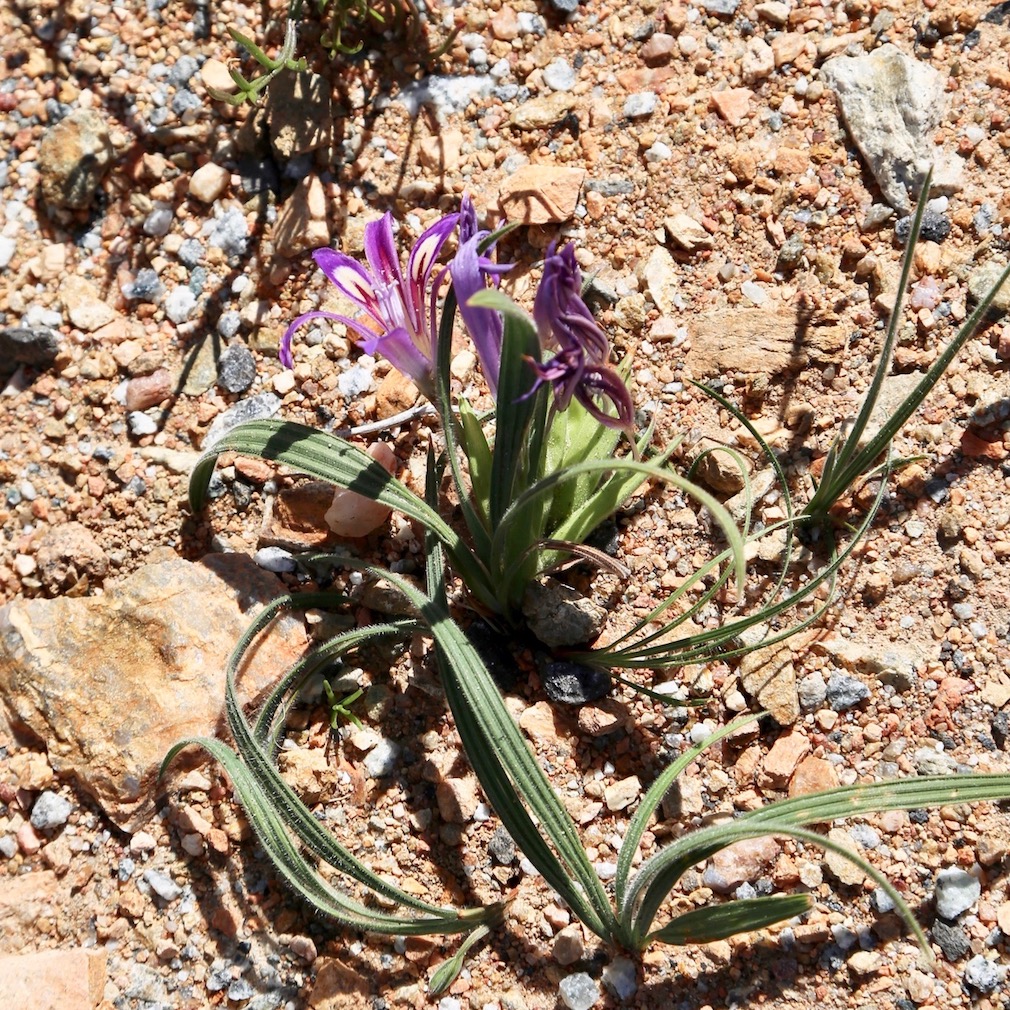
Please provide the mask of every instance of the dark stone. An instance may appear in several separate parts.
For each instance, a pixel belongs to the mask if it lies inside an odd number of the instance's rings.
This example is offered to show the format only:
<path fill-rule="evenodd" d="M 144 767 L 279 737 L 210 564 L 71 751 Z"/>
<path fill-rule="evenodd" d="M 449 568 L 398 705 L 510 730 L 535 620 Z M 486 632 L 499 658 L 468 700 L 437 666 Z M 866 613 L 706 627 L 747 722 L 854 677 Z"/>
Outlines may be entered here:
<path fill-rule="evenodd" d="M 0 373 L 9 373 L 14 371 L 17 365 L 24 364 L 39 368 L 49 367 L 55 361 L 59 348 L 59 333 L 45 327 L 11 327 L 0 330 Z"/>
<path fill-rule="evenodd" d="M 489 843 L 489 852 L 493 860 L 500 865 L 508 865 L 514 862 L 516 855 L 516 847 L 513 839 L 504 827 L 499 826 L 495 831 Z"/>
<path fill-rule="evenodd" d="M 219 360 L 217 380 L 220 386 L 230 393 L 242 393 L 249 389 L 256 377 L 256 363 L 253 354 L 244 343 L 237 342 L 228 346 L 222 353 Z"/>
<path fill-rule="evenodd" d="M 480 656 L 493 680 L 500 689 L 507 693 L 515 689 L 518 679 L 518 667 L 505 637 L 485 622 L 477 620 L 466 629 L 466 636 Z"/>
<path fill-rule="evenodd" d="M 545 693 L 552 702 L 580 706 L 607 696 L 612 688 L 612 679 L 608 672 L 576 663 L 563 661 L 559 662 L 544 659 L 538 663 L 538 668 Z"/>
<path fill-rule="evenodd" d="M 1010 716 L 1005 712 L 1001 712 L 993 718 L 990 726 L 993 739 L 997 747 L 1001 750 L 1006 750 L 1008 739 L 1010 739 Z"/>
<path fill-rule="evenodd" d="M 919 239 L 940 243 L 949 235 L 951 228 L 949 220 L 943 215 L 933 211 L 926 210 L 923 215 Z M 895 226 L 895 237 L 902 242 L 906 242 L 910 234 L 913 216 L 909 215 L 898 220 Z"/>
<path fill-rule="evenodd" d="M 579 4 L 579 0 L 550 0 L 551 7 L 556 11 L 563 14 L 569 14 L 574 13 L 577 9 Z"/>
<path fill-rule="evenodd" d="M 931 939 L 939 946 L 945 959 L 951 962 L 958 960 L 964 956 L 970 949 L 970 941 L 962 929 L 957 926 L 949 924 L 938 918 L 931 928 Z"/>

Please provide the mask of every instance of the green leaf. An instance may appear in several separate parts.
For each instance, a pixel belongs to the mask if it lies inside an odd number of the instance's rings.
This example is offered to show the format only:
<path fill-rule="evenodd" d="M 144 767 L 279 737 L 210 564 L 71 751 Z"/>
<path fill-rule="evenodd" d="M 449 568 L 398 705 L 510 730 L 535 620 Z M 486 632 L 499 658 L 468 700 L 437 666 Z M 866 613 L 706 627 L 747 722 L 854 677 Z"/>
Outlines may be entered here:
<path fill-rule="evenodd" d="M 318 911 L 352 928 L 393 935 L 438 934 L 469 931 L 474 925 L 473 912 L 457 913 L 451 910 L 428 916 L 398 916 L 376 911 L 339 892 L 324 880 L 298 851 L 271 801 L 262 793 L 256 778 L 234 752 L 220 741 L 203 738 L 193 738 L 179 743 L 169 751 L 164 763 L 170 763 L 183 747 L 196 744 L 207 750 L 224 768 L 231 779 L 237 796 L 260 843 L 279 874 L 299 897 L 309 903 Z"/>
<path fill-rule="evenodd" d="M 647 791 L 630 822 L 619 852 L 615 880 L 615 894 L 619 918 L 625 919 L 625 905 L 626 887 L 632 864 L 650 820 L 665 796 L 683 770 L 695 761 L 700 754 L 744 726 L 761 718 L 764 713 L 743 715 L 718 730 L 700 743 L 692 746 L 676 759 L 660 774 Z"/>
<path fill-rule="evenodd" d="M 849 859 L 880 884 L 892 897 L 912 931 L 924 943 L 920 928 L 898 894 L 882 874 L 851 851 L 827 838 L 807 830 L 804 825 L 824 823 L 841 818 L 899 809 L 931 808 L 950 804 L 1010 798 L 1010 774 L 937 776 L 863 784 L 786 799 L 746 813 L 730 822 L 701 829 L 675 840 L 645 862 L 630 885 L 622 915 L 630 915 L 640 900 L 634 933 L 639 943 L 669 891 L 686 870 L 740 839 L 770 835 L 786 835 L 830 849 Z"/>
<path fill-rule="evenodd" d="M 487 288 L 471 296 L 469 304 L 475 307 L 491 309 L 502 312 L 505 316 L 527 325 L 535 331 L 535 327 L 528 313 L 518 305 L 509 297 L 496 288 Z M 510 229 L 500 229 L 499 235 Z"/>
<path fill-rule="evenodd" d="M 465 398 L 460 398 L 459 403 L 460 421 L 464 435 L 465 447 L 468 459 L 471 488 L 475 505 L 485 518 L 489 511 L 490 487 L 490 476 L 492 461 L 491 451 L 479 420 Z"/>
<path fill-rule="evenodd" d="M 651 939 L 676 945 L 707 943 L 770 926 L 808 911 L 814 904 L 809 894 L 788 894 L 742 899 L 696 909 L 679 916 L 651 934 Z"/>
<path fill-rule="evenodd" d="M 602 884 L 589 862 L 574 824 L 507 710 L 480 656 L 448 612 L 444 596 L 431 600 L 406 581 L 388 573 L 384 576 L 396 585 L 418 609 L 432 631 L 447 699 L 465 750 L 481 786 L 504 825 L 523 852 L 590 930 L 607 940 L 614 936 L 617 924 Z M 429 582 L 438 589 L 432 566 L 437 564 L 438 557 L 429 560 Z M 525 804 L 539 821 L 540 829 L 535 826 Z M 541 831 L 549 838 L 557 853 L 546 843 Z"/>
<path fill-rule="evenodd" d="M 651 463 L 624 459 L 589 461 L 572 466 L 559 473 L 548 474 L 521 494 L 509 507 L 494 531 L 490 567 L 493 572 L 506 572 L 505 586 L 498 591 L 507 599 L 515 593 L 516 571 L 512 563 L 516 555 L 510 548 L 512 529 L 529 530 L 534 515 L 553 494 L 558 486 L 583 474 L 603 474 L 611 472 L 635 477 L 638 482 L 653 478 L 678 488 L 694 498 L 710 512 L 727 539 L 739 586 L 744 586 L 746 572 L 742 538 L 727 510 L 714 496 L 668 469 Z M 571 534 L 566 524 L 554 533 L 553 539 L 575 541 L 584 538 Z M 540 538 L 534 536 L 530 542 Z"/>
<path fill-rule="evenodd" d="M 354 445 L 338 437 L 294 422 L 266 419 L 238 426 L 205 451 L 197 463 L 190 478 L 190 502 L 193 512 L 199 512 L 206 502 L 206 494 L 217 457 L 226 450 L 263 458 L 289 466 L 298 471 L 343 487 L 388 506 L 420 522 L 444 543 L 454 566 L 476 598 L 493 612 L 498 610 L 497 598 L 486 572 L 458 534 L 435 511 L 397 480 L 380 464 Z"/>
<path fill-rule="evenodd" d="M 528 316 L 508 314 L 504 318 L 504 328 L 500 369 L 498 381 L 495 437 L 490 482 L 490 513 L 491 529 L 495 528 L 506 511 L 525 486 L 524 476 L 528 462 L 526 449 L 530 425 L 536 411 L 540 394 L 529 395 L 535 383 L 535 375 L 529 360 L 539 361 L 540 349 L 536 330 Z"/>
<path fill-rule="evenodd" d="M 450 958 L 442 962 L 432 975 L 429 984 L 429 996 L 434 997 L 439 996 L 449 988 L 461 971 L 466 955 L 474 945 L 488 935 L 490 931 L 489 926 L 481 925 L 472 931 L 464 940 L 455 954 Z"/>

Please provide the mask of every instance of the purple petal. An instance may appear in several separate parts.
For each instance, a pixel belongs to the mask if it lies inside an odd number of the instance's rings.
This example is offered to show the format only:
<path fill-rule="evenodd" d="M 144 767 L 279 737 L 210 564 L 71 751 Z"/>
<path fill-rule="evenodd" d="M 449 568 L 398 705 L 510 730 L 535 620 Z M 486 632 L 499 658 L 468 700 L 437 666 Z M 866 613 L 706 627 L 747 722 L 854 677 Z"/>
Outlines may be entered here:
<path fill-rule="evenodd" d="M 634 408 L 632 398 L 625 382 L 614 369 L 607 367 L 586 368 L 576 392 L 576 397 L 589 413 L 604 425 L 617 429 L 632 430 L 634 422 Z M 605 411 L 596 404 L 596 398 L 601 398 L 609 402 L 616 412 L 616 416 Z"/>
<path fill-rule="evenodd" d="M 480 258 L 476 249 L 480 240 L 479 236 L 475 236 L 461 245 L 449 267 L 460 314 L 474 344 L 487 382 L 492 395 L 497 394 L 497 383 L 500 367 L 503 320 L 496 310 L 471 306 L 470 301 L 474 294 L 486 289 L 485 277 L 480 268 Z"/>
<path fill-rule="evenodd" d="M 460 244 L 464 243 L 478 235 L 480 229 L 476 210 L 468 193 L 464 193 L 461 201 L 459 217 Z"/>
<path fill-rule="evenodd" d="M 427 397 L 433 394 L 433 362 L 423 354 L 411 338 L 410 334 L 403 326 L 379 335 L 374 334 L 360 343 L 365 352 L 372 355 L 379 354 L 388 360 L 397 370 L 411 378 Z"/>
<path fill-rule="evenodd" d="M 392 215 L 387 211 L 381 219 L 369 223 L 364 230 L 364 249 L 366 257 L 373 274 L 380 282 L 403 290 L 403 281 L 392 226 Z"/>
<path fill-rule="evenodd" d="M 424 314 L 425 298 L 431 273 L 443 245 L 455 227 L 459 218 L 459 214 L 452 214 L 439 219 L 421 234 L 412 248 L 408 261 L 409 302 L 408 311 L 415 329 L 420 333 L 425 325 Z"/>

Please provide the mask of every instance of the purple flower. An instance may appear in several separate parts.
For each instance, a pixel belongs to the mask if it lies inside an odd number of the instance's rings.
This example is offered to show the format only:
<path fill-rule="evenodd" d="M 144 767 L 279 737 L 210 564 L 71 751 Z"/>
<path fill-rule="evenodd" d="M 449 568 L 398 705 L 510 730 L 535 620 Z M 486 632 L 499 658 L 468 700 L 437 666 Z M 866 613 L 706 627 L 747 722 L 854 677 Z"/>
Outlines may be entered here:
<path fill-rule="evenodd" d="M 302 314 L 290 324 L 281 341 L 280 360 L 287 367 L 292 367 L 291 342 L 295 330 L 313 318 L 326 318 L 342 323 L 353 332 L 366 353 L 382 355 L 400 371 L 411 378 L 427 396 L 434 395 L 433 372 L 437 339 L 433 291 L 441 275 L 430 285 L 432 272 L 440 250 L 460 219 L 458 214 L 447 215 L 426 229 L 414 244 L 408 259 L 406 277 L 402 274 L 393 234 L 391 215 L 387 212 L 380 220 L 369 223 L 365 228 L 364 244 L 368 270 L 344 253 L 327 248 L 315 250 L 313 258 L 332 283 L 364 312 L 364 317 L 355 319 L 341 314 L 318 310 Z"/>
<path fill-rule="evenodd" d="M 499 264 L 478 249 L 490 233 L 479 228 L 476 211 L 468 195 L 463 196 L 459 216 L 459 248 L 449 267 L 460 314 L 473 342 L 491 393 L 496 396 L 500 365 L 503 330 L 503 321 L 500 313 L 492 309 L 476 307 L 469 304 L 471 297 L 486 288 L 488 279 L 497 286 L 499 276 L 511 268 L 511 264 Z"/>
<path fill-rule="evenodd" d="M 575 258 L 574 246 L 570 243 L 558 254 L 553 243 L 548 249 L 543 276 L 535 300 L 533 314 L 542 345 L 547 346 L 556 341 L 559 350 L 545 363 L 530 362 L 537 375 L 536 389 L 542 382 L 552 385 L 556 410 L 566 410 L 574 396 L 598 421 L 608 426 L 632 431 L 634 421 L 634 406 L 626 384 L 618 372 L 609 365 L 610 347 L 608 340 L 581 297 L 582 277 Z"/>

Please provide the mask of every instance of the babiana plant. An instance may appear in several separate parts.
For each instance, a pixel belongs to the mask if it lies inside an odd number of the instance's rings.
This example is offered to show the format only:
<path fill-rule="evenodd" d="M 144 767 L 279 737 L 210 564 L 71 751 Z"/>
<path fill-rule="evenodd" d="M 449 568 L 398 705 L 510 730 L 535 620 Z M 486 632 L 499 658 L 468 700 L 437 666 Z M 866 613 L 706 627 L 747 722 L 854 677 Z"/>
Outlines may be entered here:
<path fill-rule="evenodd" d="M 728 544 L 734 572 L 743 579 L 743 538 L 723 505 L 711 494 L 666 466 L 672 447 L 652 454 L 650 430 L 637 436 L 631 395 L 620 371 L 609 363 L 611 345 L 581 297 L 582 282 L 573 246 L 549 250 L 531 316 L 499 292 L 498 281 L 509 268 L 489 256 L 499 234 L 480 229 L 473 204 L 465 197 L 460 212 L 441 217 L 418 237 L 402 270 L 389 214 L 365 227 L 365 267 L 341 252 L 323 248 L 314 254 L 316 264 L 358 310 L 358 316 L 315 310 L 295 318 L 281 342 L 281 362 L 292 365 L 292 340 L 301 326 L 320 318 L 343 324 L 367 353 L 384 357 L 413 382 L 437 410 L 445 443 L 444 455 L 466 528 L 457 530 L 430 504 L 410 491 L 357 446 L 337 436 L 291 422 L 267 420 L 241 426 L 211 447 L 197 466 L 191 484 L 191 504 L 199 511 L 217 455 L 227 450 L 268 458 L 379 501 L 420 522 L 440 542 L 474 609 L 505 630 L 522 624 L 522 598 L 532 580 L 572 557 L 609 564 L 608 556 L 585 545 L 590 534 L 648 480 L 663 482 L 693 497 L 713 515 Z M 449 357 L 457 307 L 496 405 L 491 419 L 483 423 L 465 396 L 450 389 Z M 439 266 L 441 247 L 455 234 L 458 248 L 447 265 Z M 449 282 L 440 318 L 437 312 L 440 288 Z M 629 455 L 616 456 L 622 439 Z"/>
<path fill-rule="evenodd" d="M 549 248 L 531 316 L 500 293 L 499 280 L 508 269 L 491 255 L 502 233 L 482 230 L 470 202 L 422 232 L 402 270 L 388 214 L 365 230 L 366 267 L 339 252 L 319 250 L 315 262 L 361 314 L 308 313 L 293 321 L 282 343 L 282 359 L 291 364 L 293 336 L 303 324 L 322 317 L 343 324 L 368 353 L 383 355 L 416 383 L 438 412 L 444 444 L 440 453 L 429 443 L 425 495 L 417 496 L 348 440 L 287 421 L 258 421 L 236 429 L 207 451 L 191 477 L 191 504 L 202 509 L 216 458 L 225 450 L 262 456 L 381 502 L 425 527 L 425 588 L 346 554 L 306 558 L 313 571 L 330 564 L 385 578 L 403 594 L 417 616 L 347 631 L 318 646 L 284 675 L 251 722 L 237 699 L 235 677 L 247 650 L 284 608 L 339 606 L 345 601 L 329 592 L 286 596 L 264 610 L 238 644 L 227 669 L 226 711 L 236 750 L 216 740 L 183 741 L 166 757 L 166 764 L 187 744 L 201 744 L 226 768 L 263 848 L 286 880 L 314 907 L 352 927 L 388 934 L 467 934 L 457 953 L 430 980 L 434 993 L 449 985 L 469 948 L 507 917 L 507 904 L 453 910 L 422 901 L 373 873 L 329 834 L 281 777 L 274 763 L 288 712 L 308 683 L 329 672 L 343 654 L 373 640 L 422 636 L 429 641 L 455 727 L 486 797 L 519 848 L 588 929 L 615 947 L 638 952 L 654 942 L 677 944 L 711 941 L 794 918 L 811 907 L 806 893 L 729 900 L 671 916 L 668 898 L 686 871 L 738 841 L 772 835 L 834 851 L 852 862 L 885 891 L 928 956 L 922 929 L 898 892 L 872 864 L 816 830 L 834 820 L 886 811 L 1010 798 L 1009 774 L 928 776 L 866 783 L 785 799 L 682 835 L 635 865 L 646 829 L 680 773 L 704 751 L 761 715 L 743 716 L 677 757 L 648 788 L 626 828 L 612 885 L 603 883 L 587 856 L 575 824 L 505 706 L 485 663 L 450 606 L 448 569 L 464 585 L 467 605 L 503 630 L 520 627 L 522 594 L 528 583 L 567 558 L 598 560 L 584 542 L 594 528 L 649 480 L 673 486 L 708 510 L 725 545 L 642 621 L 606 648 L 576 654 L 584 663 L 651 670 L 744 652 L 742 631 L 778 620 L 830 582 L 874 518 L 871 508 L 843 546 L 832 545 L 822 571 L 798 581 L 791 561 L 801 531 L 822 527 L 840 494 L 880 465 L 878 457 L 942 372 L 937 366 L 864 449 L 860 442 L 880 387 L 876 377 L 851 433 L 836 445 L 811 502 L 797 511 L 786 471 L 746 418 L 737 413 L 777 474 L 785 519 L 758 530 L 749 508 L 739 529 L 719 501 L 670 466 L 670 448 L 652 450 L 652 432 L 637 433 L 632 399 L 621 369 L 610 363 L 610 343 L 584 303 L 573 248 Z M 750 610 L 738 608 L 717 626 L 677 637 L 682 624 L 734 590 L 744 599 L 747 547 L 772 532 L 784 535 L 781 570 Z M 449 383 L 449 353 L 457 311 L 471 337 L 496 408 L 484 419 Z M 318 869 L 323 861 L 401 911 L 382 911 L 335 888 Z M 462 518 L 458 529 L 440 510 L 440 490 L 448 472 Z M 991 294 L 971 316 L 939 360 L 949 363 L 991 301 Z M 762 645 L 780 640 L 818 617 L 817 609 L 763 638 Z M 895 338 L 896 308 L 886 335 L 879 373 L 886 369 Z M 919 207 L 905 259 L 902 291 L 922 218 Z M 455 233 L 458 248 L 447 266 L 439 266 L 440 251 Z M 342 714 L 333 697 L 330 716 Z"/>

